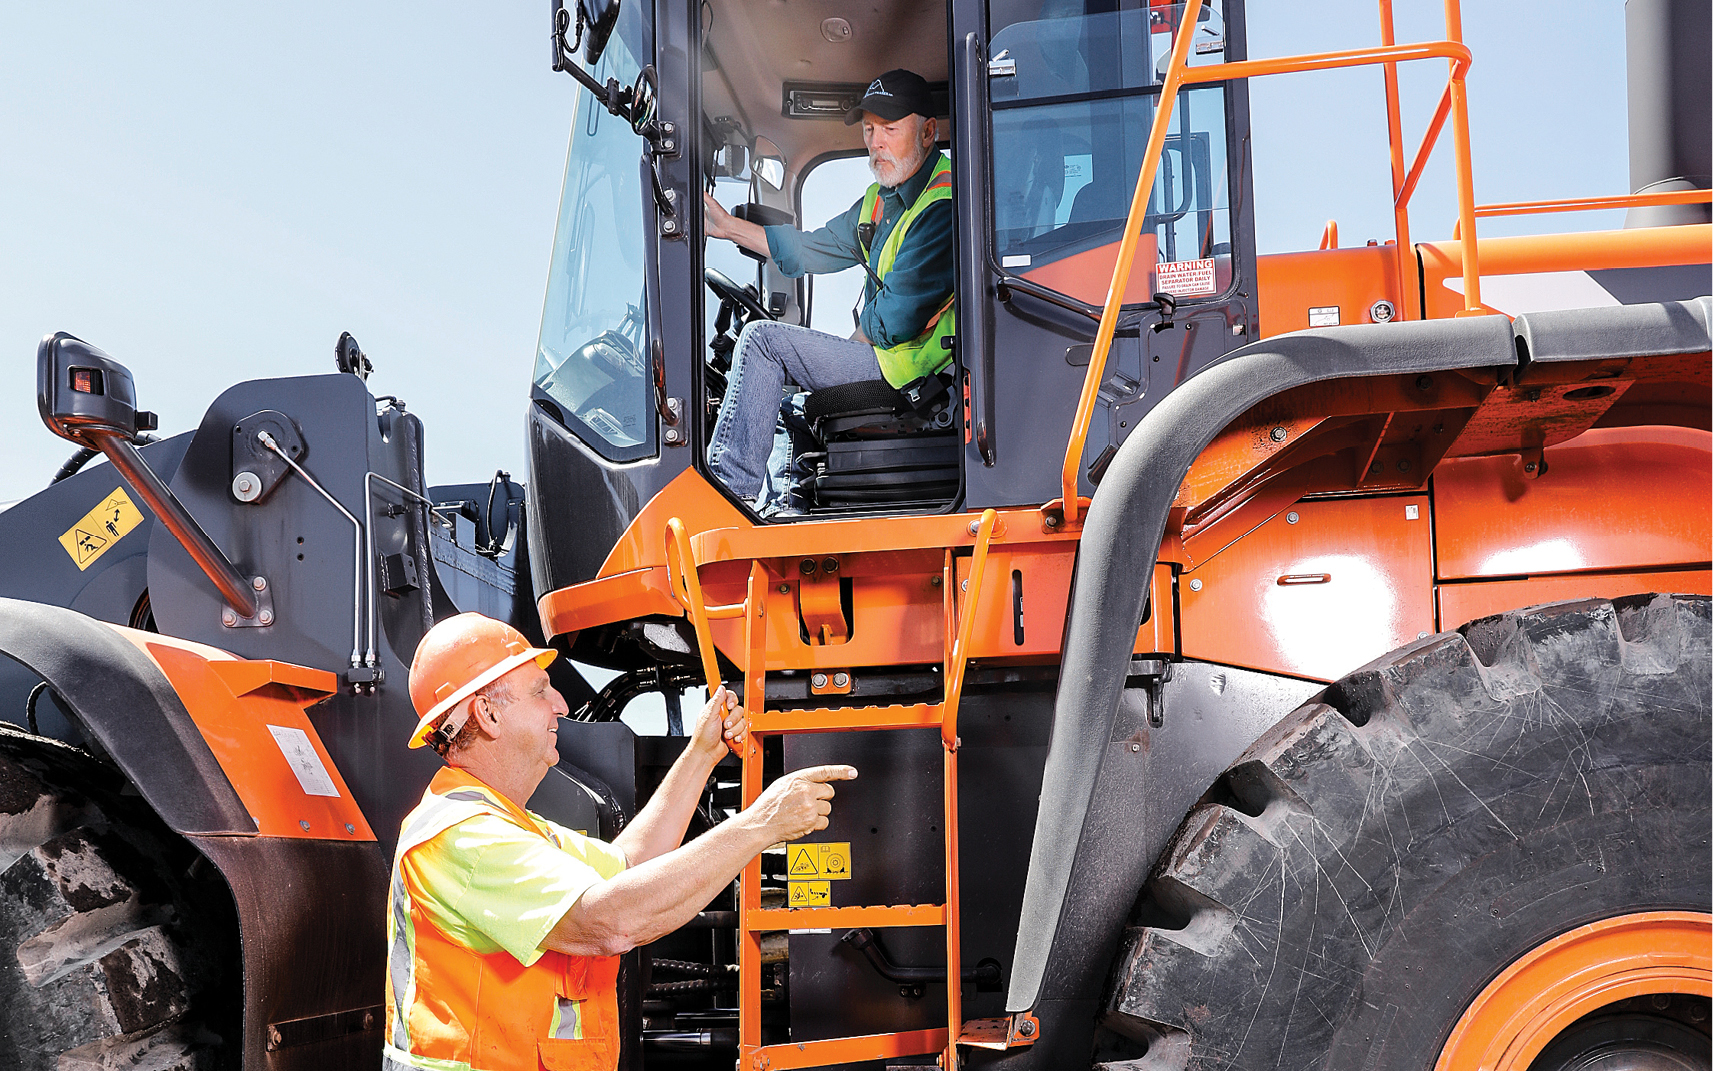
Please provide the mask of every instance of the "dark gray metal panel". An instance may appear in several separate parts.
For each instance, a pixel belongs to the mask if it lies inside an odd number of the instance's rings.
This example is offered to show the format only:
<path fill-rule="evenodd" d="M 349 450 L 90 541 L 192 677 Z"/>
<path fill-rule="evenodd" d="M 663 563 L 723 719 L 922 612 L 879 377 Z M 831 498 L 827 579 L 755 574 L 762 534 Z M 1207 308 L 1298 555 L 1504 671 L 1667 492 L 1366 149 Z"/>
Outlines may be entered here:
<path fill-rule="evenodd" d="M 1103 763 L 1094 759 L 1110 736 L 1119 709 L 1130 652 L 1170 506 L 1192 461 L 1223 427 L 1257 402 L 1296 385 L 1339 378 L 1515 365 L 1515 347 L 1509 320 L 1498 316 L 1449 321 L 1354 326 L 1298 332 L 1257 343 L 1228 355 L 1180 387 L 1153 409 L 1118 451 L 1094 499 L 1085 524 L 1066 629 L 1052 746 L 1047 759 L 1008 1003 L 1010 1010 L 1029 1009 L 1040 997 L 1076 996 L 1066 988 L 1082 971 L 1057 959 L 1060 943 L 1077 932 L 1079 914 L 1091 900 L 1134 897 L 1136 889 L 1093 888 L 1080 874 L 1091 800 Z"/>
<path fill-rule="evenodd" d="M 86 738 L 118 766 L 167 825 L 180 833 L 255 833 L 256 826 L 168 680 L 151 660 L 109 626 L 67 609 L 0 598 L 0 652 L 25 666 L 48 682 L 77 721 Z"/>
<path fill-rule="evenodd" d="M 288 838 L 193 836 L 188 838 L 218 869 L 231 890 L 238 914 L 244 976 L 243 1071 L 322 1071 L 327 1068 L 372 1068 L 380 1065 L 384 991 L 386 894 L 390 860 L 381 845 Z M 281 1031 L 283 1044 L 270 1051 L 270 1025 L 295 1021 L 298 1026 Z"/>
<path fill-rule="evenodd" d="M 1713 318 L 1713 299 L 1704 297 L 1689 301 L 1529 313 L 1516 317 L 1513 328 L 1519 341 L 1520 355 L 1528 362 L 1560 362 L 1636 356 L 1656 356 L 1707 352 L 1710 346 L 1709 325 Z"/>

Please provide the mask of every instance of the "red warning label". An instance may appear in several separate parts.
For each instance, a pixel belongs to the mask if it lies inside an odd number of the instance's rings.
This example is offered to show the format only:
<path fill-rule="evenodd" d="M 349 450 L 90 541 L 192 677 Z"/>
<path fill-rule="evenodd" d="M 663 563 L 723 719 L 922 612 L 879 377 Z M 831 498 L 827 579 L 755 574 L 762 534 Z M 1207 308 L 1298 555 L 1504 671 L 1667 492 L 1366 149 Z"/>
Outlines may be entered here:
<path fill-rule="evenodd" d="M 1159 263 L 1155 268 L 1156 290 L 1181 298 L 1214 294 L 1216 290 L 1215 275 L 1215 261 L 1211 259 L 1194 260 Z"/>

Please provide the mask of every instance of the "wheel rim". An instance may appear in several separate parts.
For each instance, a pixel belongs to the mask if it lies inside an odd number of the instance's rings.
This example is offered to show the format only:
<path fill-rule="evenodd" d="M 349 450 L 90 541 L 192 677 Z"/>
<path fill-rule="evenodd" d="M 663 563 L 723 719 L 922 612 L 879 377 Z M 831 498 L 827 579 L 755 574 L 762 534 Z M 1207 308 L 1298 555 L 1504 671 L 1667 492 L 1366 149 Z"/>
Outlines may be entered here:
<path fill-rule="evenodd" d="M 1436 1071 L 1526 1071 L 1536 1056 L 1564 1030 L 1581 1017 L 1620 1000 L 1650 994 L 1686 994 L 1713 998 L 1713 956 L 1709 944 L 1713 916 L 1697 912 L 1641 912 L 1604 920 L 1573 930 L 1537 946 L 1506 969 L 1475 998 L 1453 1030 L 1436 1065 Z"/>

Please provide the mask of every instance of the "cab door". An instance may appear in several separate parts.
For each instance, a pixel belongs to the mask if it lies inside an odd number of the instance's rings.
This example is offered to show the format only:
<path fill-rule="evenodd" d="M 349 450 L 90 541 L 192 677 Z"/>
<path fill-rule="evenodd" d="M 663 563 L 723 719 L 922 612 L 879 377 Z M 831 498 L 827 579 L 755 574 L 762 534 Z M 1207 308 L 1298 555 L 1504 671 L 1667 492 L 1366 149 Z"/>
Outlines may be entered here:
<path fill-rule="evenodd" d="M 1244 58 L 1241 0 L 1212 0 L 1194 26 L 1183 26 L 1183 4 L 1080 0 L 956 0 L 953 13 L 954 84 L 958 110 L 959 249 L 960 346 L 970 402 L 966 454 L 966 504 L 971 507 L 1037 504 L 1060 497 L 1060 468 L 1173 42 L 1179 32 L 1191 33 L 1194 66 Z M 1101 392 L 1080 465 L 1080 493 L 1090 494 L 1117 447 L 1147 411 L 1179 383 L 1255 335 L 1254 246 L 1247 154 L 1248 104 L 1244 82 L 1199 85 L 1180 92 L 1153 182 L 1117 335 L 1105 366 Z M 1175 298 L 1176 312 L 1165 318 L 1152 296 L 1164 290 Z"/>

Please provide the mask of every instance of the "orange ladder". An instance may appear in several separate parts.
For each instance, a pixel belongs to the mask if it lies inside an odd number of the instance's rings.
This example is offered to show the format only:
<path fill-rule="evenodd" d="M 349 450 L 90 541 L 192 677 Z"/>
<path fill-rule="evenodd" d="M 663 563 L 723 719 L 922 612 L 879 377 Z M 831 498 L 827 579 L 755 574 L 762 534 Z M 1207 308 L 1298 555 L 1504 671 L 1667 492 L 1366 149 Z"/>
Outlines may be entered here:
<path fill-rule="evenodd" d="M 765 595 L 773 581 L 762 562 L 752 560 L 745 601 L 716 607 L 705 605 L 692 547 L 680 518 L 668 520 L 666 544 L 668 587 L 693 621 L 710 693 L 722 682 L 708 621 L 744 618 L 744 679 L 750 731 L 742 754 L 741 803 L 747 808 L 762 793 L 762 737 L 798 733 L 939 728 L 943 747 L 945 897 L 943 904 L 800 908 L 762 908 L 760 857 L 747 864 L 740 881 L 739 926 L 739 1071 L 771 1071 L 940 1052 L 942 1068 L 955 1069 L 958 1043 L 1000 1048 L 1033 1042 L 1035 1021 L 1026 1016 L 1020 1033 L 1010 1019 L 962 1021 L 958 868 L 958 707 L 996 513 L 989 508 L 972 525 L 975 551 L 960 600 L 953 551 L 945 551 L 942 579 L 945 631 L 942 703 L 779 710 L 764 710 L 766 652 Z M 779 930 L 943 926 L 946 940 L 947 1015 L 945 1028 L 764 1045 L 761 1038 L 761 932 Z"/>

